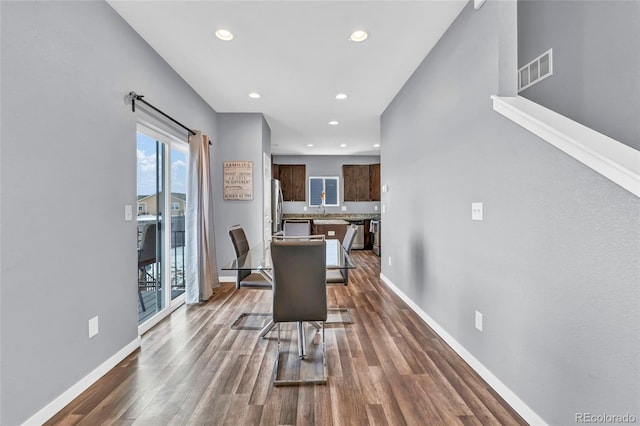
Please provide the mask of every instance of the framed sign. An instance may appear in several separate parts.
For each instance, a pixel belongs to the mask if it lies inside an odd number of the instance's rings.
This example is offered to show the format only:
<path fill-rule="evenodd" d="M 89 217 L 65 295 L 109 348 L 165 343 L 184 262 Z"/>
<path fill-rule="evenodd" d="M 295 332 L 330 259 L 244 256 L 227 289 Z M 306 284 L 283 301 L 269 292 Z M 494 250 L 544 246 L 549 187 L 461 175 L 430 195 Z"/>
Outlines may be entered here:
<path fill-rule="evenodd" d="M 253 200 L 253 161 L 225 161 L 223 167 L 224 191 L 224 200 Z"/>

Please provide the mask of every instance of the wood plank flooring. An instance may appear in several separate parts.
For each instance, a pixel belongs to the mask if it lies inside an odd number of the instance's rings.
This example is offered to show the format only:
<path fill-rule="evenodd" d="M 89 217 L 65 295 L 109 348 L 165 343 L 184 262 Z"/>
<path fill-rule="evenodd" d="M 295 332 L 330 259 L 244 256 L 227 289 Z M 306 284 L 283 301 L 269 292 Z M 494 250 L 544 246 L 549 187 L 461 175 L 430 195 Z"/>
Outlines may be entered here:
<path fill-rule="evenodd" d="M 331 286 L 328 290 L 328 305 L 352 308 L 355 324 L 326 326 L 328 385 L 274 387 L 271 383 L 277 343 L 275 331 L 262 340 L 255 330 L 233 330 L 230 326 L 241 312 L 270 312 L 271 291 L 238 289 L 226 282 L 209 302 L 196 306 L 183 306 L 143 336 L 141 349 L 132 354 L 50 420 L 47 425 L 391 425 L 522 425 L 526 423 L 403 302 L 384 285 L 379 278 L 381 260 L 369 251 L 353 251 L 352 257 L 358 267 L 349 273 L 349 287 Z"/>

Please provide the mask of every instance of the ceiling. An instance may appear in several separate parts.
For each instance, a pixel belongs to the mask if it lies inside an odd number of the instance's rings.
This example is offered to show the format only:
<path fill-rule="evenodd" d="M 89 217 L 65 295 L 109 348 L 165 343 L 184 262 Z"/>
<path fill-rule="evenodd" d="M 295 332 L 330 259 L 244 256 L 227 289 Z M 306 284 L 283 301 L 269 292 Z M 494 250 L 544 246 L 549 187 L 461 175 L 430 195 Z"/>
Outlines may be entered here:
<path fill-rule="evenodd" d="M 217 112 L 262 112 L 271 128 L 272 153 L 287 155 L 379 155 L 380 115 L 466 4 L 467 0 L 381 1 L 113 1 L 108 2 L 150 46 Z M 357 44 L 348 38 L 357 29 L 367 30 L 369 38 Z M 235 37 L 230 41 L 220 41 L 214 34 L 220 27 L 231 31 Z M 261 99 L 249 99 L 249 92 L 260 92 Z M 337 93 L 347 93 L 348 99 L 336 100 Z M 339 125 L 328 125 L 331 120 L 339 121 Z"/>

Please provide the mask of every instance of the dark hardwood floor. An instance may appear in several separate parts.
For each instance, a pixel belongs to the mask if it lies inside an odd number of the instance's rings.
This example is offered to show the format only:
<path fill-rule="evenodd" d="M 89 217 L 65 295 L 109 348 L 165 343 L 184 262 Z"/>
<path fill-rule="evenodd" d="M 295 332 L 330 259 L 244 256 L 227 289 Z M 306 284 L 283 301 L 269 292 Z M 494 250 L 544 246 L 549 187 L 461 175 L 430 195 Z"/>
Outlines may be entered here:
<path fill-rule="evenodd" d="M 368 251 L 353 251 L 353 258 L 359 268 L 350 272 L 349 287 L 333 286 L 328 288 L 329 306 L 344 306 L 352 308 L 355 324 L 328 325 L 326 329 L 329 384 L 286 387 L 274 387 L 271 383 L 277 343 L 275 332 L 262 340 L 255 330 L 233 330 L 230 326 L 241 312 L 270 312 L 271 291 L 243 289 L 236 291 L 233 284 L 225 283 L 208 303 L 196 306 L 183 306 L 143 336 L 141 349 L 132 354 L 50 420 L 46 425 L 215 425 L 498 425 L 527 424 L 489 386 L 380 280 L 380 259 Z M 282 335 L 291 336 L 294 332 L 287 330 Z"/>

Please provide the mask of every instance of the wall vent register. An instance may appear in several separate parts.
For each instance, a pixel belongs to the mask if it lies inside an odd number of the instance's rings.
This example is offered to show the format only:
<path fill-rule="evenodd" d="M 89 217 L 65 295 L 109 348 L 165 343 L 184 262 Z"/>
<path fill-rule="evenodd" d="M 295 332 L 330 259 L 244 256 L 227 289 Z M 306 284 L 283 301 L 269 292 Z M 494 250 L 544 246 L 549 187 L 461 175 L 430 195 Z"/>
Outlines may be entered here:
<path fill-rule="evenodd" d="M 550 49 L 518 70 L 518 92 L 519 92 L 539 82 L 553 74 L 552 57 L 552 49 Z"/>

